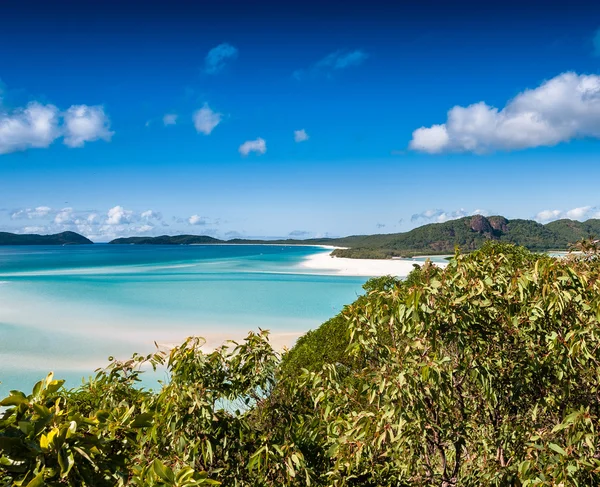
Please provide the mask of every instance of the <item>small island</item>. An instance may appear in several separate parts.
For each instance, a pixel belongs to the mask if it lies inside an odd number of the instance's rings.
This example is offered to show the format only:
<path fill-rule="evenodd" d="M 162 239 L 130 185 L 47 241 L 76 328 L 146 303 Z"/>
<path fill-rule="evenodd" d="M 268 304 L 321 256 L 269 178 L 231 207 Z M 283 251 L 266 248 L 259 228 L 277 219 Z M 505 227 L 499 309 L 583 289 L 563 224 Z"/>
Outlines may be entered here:
<path fill-rule="evenodd" d="M 0 245 L 81 245 L 94 244 L 91 240 L 77 233 L 69 231 L 49 235 L 29 234 L 17 234 L 6 232 L 0 232 Z"/>

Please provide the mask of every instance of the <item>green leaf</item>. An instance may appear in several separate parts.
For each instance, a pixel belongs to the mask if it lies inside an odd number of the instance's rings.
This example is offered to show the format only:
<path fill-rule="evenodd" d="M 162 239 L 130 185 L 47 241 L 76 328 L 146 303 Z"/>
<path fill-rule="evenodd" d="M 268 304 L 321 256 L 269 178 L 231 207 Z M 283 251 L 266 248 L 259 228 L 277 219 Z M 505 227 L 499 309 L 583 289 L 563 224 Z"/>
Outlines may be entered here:
<path fill-rule="evenodd" d="M 63 478 L 67 476 L 72 468 L 74 464 L 74 460 L 72 452 L 67 447 L 60 449 L 58 453 L 58 461 L 60 466 L 61 472 L 61 477 Z"/>
<path fill-rule="evenodd" d="M 548 446 L 549 448 L 558 453 L 564 456 L 567 456 L 567 452 L 561 447 L 558 445 L 554 443 L 549 443 Z"/>
<path fill-rule="evenodd" d="M 148 412 L 146 413 L 142 413 L 137 416 L 130 426 L 132 428 L 143 428 L 152 426 L 154 417 L 154 414 Z"/>
<path fill-rule="evenodd" d="M 17 406 L 23 403 L 27 402 L 27 398 L 22 392 L 18 391 L 11 391 L 11 394 L 7 397 L 0 401 L 0 406 Z"/>
<path fill-rule="evenodd" d="M 42 469 L 42 472 L 38 473 L 36 477 L 31 480 L 27 485 L 26 487 L 42 487 L 45 485 L 44 480 L 44 472 Z"/>

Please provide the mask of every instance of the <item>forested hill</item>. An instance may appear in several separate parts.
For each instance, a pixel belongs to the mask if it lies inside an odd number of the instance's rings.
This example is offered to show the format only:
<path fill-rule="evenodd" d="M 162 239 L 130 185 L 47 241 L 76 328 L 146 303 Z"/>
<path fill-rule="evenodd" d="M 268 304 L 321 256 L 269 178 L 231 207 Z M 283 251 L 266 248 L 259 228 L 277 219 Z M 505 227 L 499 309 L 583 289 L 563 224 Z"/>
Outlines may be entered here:
<path fill-rule="evenodd" d="M 163 236 L 153 237 L 136 237 L 118 238 L 109 242 L 109 244 L 137 244 L 174 245 L 206 244 L 222 244 L 227 242 L 209 236 L 187 235 L 170 236 L 164 235 Z"/>
<path fill-rule="evenodd" d="M 464 251 L 474 250 L 481 247 L 486 240 L 493 240 L 521 245 L 533 251 L 566 250 L 572 244 L 583 238 L 600 235 L 600 219 L 592 219 L 582 222 L 565 219 L 552 222 L 544 225 L 532 220 L 515 219 L 509 220 L 500 216 L 485 217 L 480 215 L 476 215 L 442 223 L 428 224 L 405 233 L 365 236 L 357 236 L 340 239 L 336 245 L 350 248 L 335 251 L 335 255 L 349 257 L 378 258 L 400 256 L 410 256 L 418 254 L 436 254 L 453 253 L 456 245 Z"/>
<path fill-rule="evenodd" d="M 298 240 L 291 239 L 273 240 L 257 240 L 237 239 L 226 241 L 206 236 L 183 235 L 179 236 L 143 237 L 120 238 L 109 242 L 115 244 L 260 244 L 268 243 L 275 244 L 333 245 L 348 248 L 335 250 L 334 255 L 359 258 L 387 258 L 395 256 L 410 256 L 420 254 L 437 254 L 452 253 L 457 245 L 464 251 L 477 249 L 487 240 L 515 243 L 536 251 L 568 249 L 569 245 L 583 238 L 600 235 L 600 220 L 594 219 L 583 222 L 564 219 L 544 225 L 534 221 L 521 219 L 509 220 L 501 216 L 486 217 L 478 215 L 445 222 L 425 225 L 404 233 L 352 236 L 341 238 L 329 238 Z"/>
<path fill-rule="evenodd" d="M 93 242 L 85 237 L 74 232 L 67 231 L 61 233 L 49 235 L 29 234 L 17 234 L 5 232 L 0 232 L 0 245 L 69 245 L 92 244 Z"/>

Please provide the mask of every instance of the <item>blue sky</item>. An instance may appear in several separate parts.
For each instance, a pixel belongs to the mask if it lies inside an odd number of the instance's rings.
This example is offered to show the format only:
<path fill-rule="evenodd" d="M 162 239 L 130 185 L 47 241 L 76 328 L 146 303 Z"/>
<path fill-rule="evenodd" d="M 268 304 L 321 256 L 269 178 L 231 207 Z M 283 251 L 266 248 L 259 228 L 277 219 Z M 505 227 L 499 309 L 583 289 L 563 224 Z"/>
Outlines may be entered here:
<path fill-rule="evenodd" d="M 189 233 L 221 236 L 314 236 L 405 231 L 419 225 L 478 212 L 545 221 L 562 217 L 586 219 L 600 214 L 600 7 L 576 0 L 559 4 L 511 2 L 498 3 L 404 2 L 390 8 L 386 2 L 214 2 L 67 2 L 14 2 L 4 7 L 0 22 L 0 231 L 51 233 L 71 229 L 103 242 L 116 236 Z"/>

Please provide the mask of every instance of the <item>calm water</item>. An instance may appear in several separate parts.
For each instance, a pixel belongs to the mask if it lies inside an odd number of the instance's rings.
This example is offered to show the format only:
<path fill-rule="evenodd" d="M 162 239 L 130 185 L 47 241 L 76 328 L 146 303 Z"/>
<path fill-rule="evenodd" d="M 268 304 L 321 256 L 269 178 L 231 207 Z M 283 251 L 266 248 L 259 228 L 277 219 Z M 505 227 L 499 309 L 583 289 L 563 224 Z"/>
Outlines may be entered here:
<path fill-rule="evenodd" d="M 96 367 L 105 365 L 108 355 L 125 358 L 135 351 L 144 353 L 154 349 L 153 343 L 179 343 L 188 335 L 206 336 L 209 345 L 219 345 L 226 337 L 238 338 L 259 327 L 271 330 L 276 341 L 292 343 L 295 336 L 317 326 L 355 299 L 366 279 L 319 274 L 298 267 L 306 256 L 327 250 L 313 247 L 253 246 L 116 246 L 98 244 L 91 246 L 41 247 L 0 247 L 0 397 L 15 388 L 27 390 L 50 370 L 73 386 L 79 384 L 82 376 L 89 376 Z"/>

